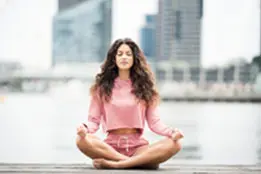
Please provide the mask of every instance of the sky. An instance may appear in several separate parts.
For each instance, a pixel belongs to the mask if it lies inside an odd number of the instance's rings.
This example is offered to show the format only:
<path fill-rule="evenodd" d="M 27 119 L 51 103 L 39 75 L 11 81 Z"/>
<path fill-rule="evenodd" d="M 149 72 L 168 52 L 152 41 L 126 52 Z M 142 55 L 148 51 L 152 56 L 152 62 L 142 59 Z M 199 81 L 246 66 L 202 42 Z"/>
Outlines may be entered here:
<path fill-rule="evenodd" d="M 219 65 L 223 64 L 237 57 L 243 57 L 250 61 L 252 57 L 258 54 L 260 49 L 260 4 L 259 0 L 204 0 L 204 15 L 202 25 L 202 52 L 201 59 L 204 66 Z M 57 10 L 57 0 L 0 0 L 0 60 L 17 61 L 21 62 L 24 66 L 31 67 L 48 68 L 51 62 L 52 18 Z M 145 21 L 144 14 L 157 13 L 157 0 L 113 0 L 113 22 L 112 41 L 118 38 L 127 37 L 131 38 L 139 43 L 139 31 Z"/>

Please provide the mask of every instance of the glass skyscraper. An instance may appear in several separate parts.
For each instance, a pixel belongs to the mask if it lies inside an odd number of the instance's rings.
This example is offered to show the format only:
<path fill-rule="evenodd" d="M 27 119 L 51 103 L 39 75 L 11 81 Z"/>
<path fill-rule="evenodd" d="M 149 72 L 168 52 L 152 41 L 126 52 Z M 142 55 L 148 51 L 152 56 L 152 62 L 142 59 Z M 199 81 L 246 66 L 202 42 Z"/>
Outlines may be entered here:
<path fill-rule="evenodd" d="M 140 36 L 141 48 L 143 51 L 145 55 L 149 61 L 154 61 L 156 56 L 156 15 L 146 15 L 146 21 L 145 25 L 141 28 L 140 32 Z"/>
<path fill-rule="evenodd" d="M 77 5 L 85 1 L 89 1 L 87 0 L 58 0 L 58 7 L 59 11 L 66 10 L 64 9 L 72 8 Z"/>
<path fill-rule="evenodd" d="M 70 8 L 60 11 L 54 18 L 53 23 L 53 65 L 57 64 L 74 62 L 72 63 L 91 62 L 101 62 L 105 57 L 106 53 L 111 41 L 111 35 L 112 21 L 111 16 L 112 4 L 111 0 L 88 0 L 88 1 L 79 3 L 79 5 L 74 6 Z"/>

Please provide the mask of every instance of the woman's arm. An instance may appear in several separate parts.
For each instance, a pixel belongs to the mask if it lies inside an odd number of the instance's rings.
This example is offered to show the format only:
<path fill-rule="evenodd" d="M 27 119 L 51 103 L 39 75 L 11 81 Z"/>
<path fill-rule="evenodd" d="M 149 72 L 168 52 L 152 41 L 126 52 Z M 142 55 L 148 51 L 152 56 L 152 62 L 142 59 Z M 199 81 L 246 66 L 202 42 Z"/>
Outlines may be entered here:
<path fill-rule="evenodd" d="M 102 112 L 102 103 L 97 95 L 95 95 L 91 97 L 89 108 L 88 115 L 88 120 L 86 124 L 83 125 L 87 128 L 87 133 L 95 133 L 99 128 L 101 120 Z"/>
<path fill-rule="evenodd" d="M 146 113 L 146 117 L 148 125 L 148 126 L 151 130 L 157 134 L 164 136 L 170 137 L 171 138 L 174 132 L 174 129 L 164 124 L 160 119 L 159 112 L 158 114 L 157 106 L 149 106 L 147 109 Z"/>

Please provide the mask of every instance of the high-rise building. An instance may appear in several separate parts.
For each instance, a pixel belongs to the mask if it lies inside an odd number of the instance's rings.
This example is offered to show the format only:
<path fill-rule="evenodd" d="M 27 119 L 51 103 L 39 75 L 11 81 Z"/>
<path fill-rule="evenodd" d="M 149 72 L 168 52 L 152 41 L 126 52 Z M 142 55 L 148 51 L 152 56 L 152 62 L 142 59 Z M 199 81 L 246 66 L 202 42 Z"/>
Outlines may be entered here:
<path fill-rule="evenodd" d="M 157 43 L 156 41 L 157 48 L 156 55 L 158 61 L 163 60 L 168 60 L 183 61 L 187 63 L 191 66 L 200 66 L 201 34 L 201 20 L 203 13 L 203 0 L 164 0 L 158 1 L 159 3 L 157 27 Z"/>
<path fill-rule="evenodd" d="M 260 21 L 259 30 L 260 32 L 258 33 L 260 34 L 259 37 L 260 35 L 259 40 L 260 38 L 259 43 L 260 47 L 258 48 L 260 48 L 259 53 L 261 57 L 261 0 L 259 2 L 259 23 Z"/>
<path fill-rule="evenodd" d="M 111 15 L 112 5 L 111 0 L 89 0 L 71 8 L 67 9 L 60 12 L 54 17 L 53 24 L 53 65 L 58 64 L 71 62 L 75 63 L 80 62 L 101 62 L 105 57 L 109 46 L 111 42 L 111 36 L 112 20 Z"/>
<path fill-rule="evenodd" d="M 140 36 L 141 48 L 143 51 L 145 55 L 149 61 L 154 61 L 156 57 L 156 15 L 146 15 L 145 18 L 145 25 L 141 28 L 140 32 Z"/>
<path fill-rule="evenodd" d="M 85 1 L 89 1 L 87 0 L 58 0 L 58 9 L 59 11 L 64 10 L 70 8 L 72 8 L 77 5 Z"/>

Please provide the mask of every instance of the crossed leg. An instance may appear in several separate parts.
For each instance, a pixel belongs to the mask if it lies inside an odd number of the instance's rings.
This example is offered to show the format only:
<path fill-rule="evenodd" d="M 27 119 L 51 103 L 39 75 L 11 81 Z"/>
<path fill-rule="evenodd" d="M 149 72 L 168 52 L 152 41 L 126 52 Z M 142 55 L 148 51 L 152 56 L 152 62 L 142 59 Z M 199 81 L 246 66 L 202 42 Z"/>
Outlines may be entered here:
<path fill-rule="evenodd" d="M 118 152 L 110 146 L 95 136 L 90 134 L 86 134 L 85 138 L 80 136 L 77 136 L 76 143 L 77 146 L 80 151 L 87 156 L 93 159 L 100 158 L 101 158 L 114 161 L 118 161 L 128 159 L 129 157 L 122 154 Z"/>
<path fill-rule="evenodd" d="M 179 140 L 175 141 L 169 138 L 167 138 L 148 146 L 144 146 L 137 149 L 136 153 L 131 157 L 127 159 L 119 161 L 114 161 L 101 158 L 99 159 L 95 159 L 93 162 L 95 167 L 98 168 L 120 169 L 129 168 L 134 168 L 157 169 L 159 166 L 159 164 L 165 162 L 181 150 L 181 144 Z"/>

